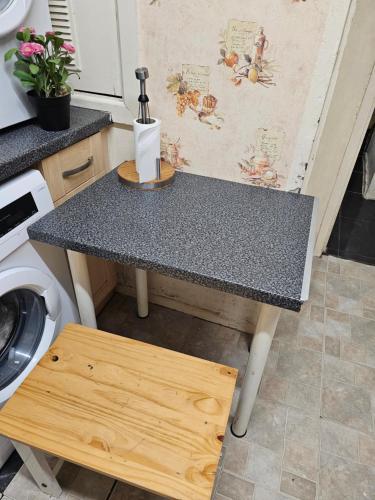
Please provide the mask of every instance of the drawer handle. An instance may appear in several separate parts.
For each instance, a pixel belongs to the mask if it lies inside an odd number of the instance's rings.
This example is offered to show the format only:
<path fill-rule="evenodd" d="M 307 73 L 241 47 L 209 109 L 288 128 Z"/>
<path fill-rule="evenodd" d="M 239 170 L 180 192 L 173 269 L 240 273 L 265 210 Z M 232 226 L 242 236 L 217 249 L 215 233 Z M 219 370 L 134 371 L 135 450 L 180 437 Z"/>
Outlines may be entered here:
<path fill-rule="evenodd" d="M 72 176 L 85 170 L 92 164 L 93 160 L 93 156 L 90 156 L 85 163 L 73 169 L 63 172 L 62 176 L 65 178 Z"/>

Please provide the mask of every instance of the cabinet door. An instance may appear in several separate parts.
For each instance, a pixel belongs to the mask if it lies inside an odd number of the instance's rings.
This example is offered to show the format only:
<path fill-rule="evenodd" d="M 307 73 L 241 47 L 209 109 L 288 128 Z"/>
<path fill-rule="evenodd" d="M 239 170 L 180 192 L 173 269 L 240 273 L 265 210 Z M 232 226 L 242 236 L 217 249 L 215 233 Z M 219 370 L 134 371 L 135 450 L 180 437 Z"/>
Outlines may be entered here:
<path fill-rule="evenodd" d="M 41 161 L 40 169 L 47 182 L 55 206 L 62 204 L 68 199 L 84 189 L 97 180 L 109 170 L 107 140 L 106 133 L 102 131 L 67 148 Z M 117 282 L 114 263 L 94 257 L 88 256 L 88 265 L 95 309 L 98 314 L 112 294 Z M 75 170 L 82 166 L 86 167 L 74 174 Z M 73 172 L 72 175 L 64 176 L 64 172 Z M 86 164 L 91 157 L 90 163 L 86 166 Z"/>

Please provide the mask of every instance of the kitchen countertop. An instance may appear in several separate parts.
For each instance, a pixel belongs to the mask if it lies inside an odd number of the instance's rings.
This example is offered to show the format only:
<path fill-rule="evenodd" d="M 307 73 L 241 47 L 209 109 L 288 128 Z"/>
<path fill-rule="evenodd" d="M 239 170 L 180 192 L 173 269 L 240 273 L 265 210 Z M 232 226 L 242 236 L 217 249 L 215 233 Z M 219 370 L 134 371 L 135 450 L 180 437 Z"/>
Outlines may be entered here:
<path fill-rule="evenodd" d="M 33 120 L 10 128 L 0 133 L 0 182 L 28 168 L 37 162 L 75 143 L 96 133 L 105 127 L 111 124 L 111 115 L 107 112 L 71 106 L 71 127 L 66 130 L 54 132 L 42 130 Z"/>
<path fill-rule="evenodd" d="M 313 218 L 315 202 L 313 197 L 252 186 L 184 173 L 177 172 L 175 182 L 167 188 L 157 191 L 143 191 L 129 188 L 119 182 L 115 170 L 102 178 L 29 227 L 28 232 L 32 239 L 91 255 L 153 271 L 277 306 L 298 311 L 308 294 L 313 244 Z"/>

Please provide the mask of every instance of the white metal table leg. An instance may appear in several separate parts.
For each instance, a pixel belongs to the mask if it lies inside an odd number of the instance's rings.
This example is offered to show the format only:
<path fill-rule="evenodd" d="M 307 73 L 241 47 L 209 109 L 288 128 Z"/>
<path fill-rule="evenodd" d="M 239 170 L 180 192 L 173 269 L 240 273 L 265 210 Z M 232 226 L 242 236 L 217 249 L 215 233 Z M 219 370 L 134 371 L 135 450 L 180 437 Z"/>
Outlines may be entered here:
<path fill-rule="evenodd" d="M 277 307 L 265 304 L 262 304 L 255 332 L 252 341 L 248 362 L 237 409 L 232 425 L 232 433 L 237 437 L 242 437 L 246 434 L 251 414 L 255 401 L 270 348 L 279 318 L 281 310 Z"/>
<path fill-rule="evenodd" d="M 97 326 L 95 310 L 92 293 L 86 255 L 82 253 L 69 250 L 68 249 L 67 254 L 71 271 L 73 283 L 77 301 L 78 308 L 82 324 L 89 327 L 96 328 Z"/>
<path fill-rule="evenodd" d="M 142 318 L 146 318 L 149 314 L 148 305 L 148 300 L 147 277 L 147 271 L 141 269 L 135 268 L 136 285 L 137 305 L 138 313 L 138 317 Z"/>
<path fill-rule="evenodd" d="M 43 453 L 30 447 L 15 441 L 11 441 L 33 478 L 36 482 L 41 491 L 54 497 L 59 497 L 62 492 L 61 488 L 58 483 L 53 472 L 49 466 Z"/>

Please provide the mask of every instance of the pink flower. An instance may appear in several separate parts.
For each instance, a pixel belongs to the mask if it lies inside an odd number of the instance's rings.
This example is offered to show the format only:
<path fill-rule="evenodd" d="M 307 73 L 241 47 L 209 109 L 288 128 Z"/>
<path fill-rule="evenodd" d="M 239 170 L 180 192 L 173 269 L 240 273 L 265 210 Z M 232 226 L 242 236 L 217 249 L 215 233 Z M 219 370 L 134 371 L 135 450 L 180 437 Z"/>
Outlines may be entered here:
<path fill-rule="evenodd" d="M 41 44 L 33 42 L 24 42 L 20 44 L 19 50 L 23 57 L 30 57 L 34 55 L 35 54 L 40 54 L 44 53 L 45 48 Z"/>
<path fill-rule="evenodd" d="M 76 50 L 74 46 L 70 43 L 65 41 L 62 45 L 62 48 L 66 50 L 67 52 L 71 54 L 75 53 Z"/>
<path fill-rule="evenodd" d="M 31 34 L 35 34 L 36 33 L 35 28 L 31 27 L 20 26 L 18 30 L 18 32 L 23 32 L 26 30 L 24 29 L 29 29 L 29 30 Z"/>
<path fill-rule="evenodd" d="M 55 35 L 55 32 L 53 31 L 48 31 L 45 33 L 47 37 L 48 35 L 53 36 Z"/>

